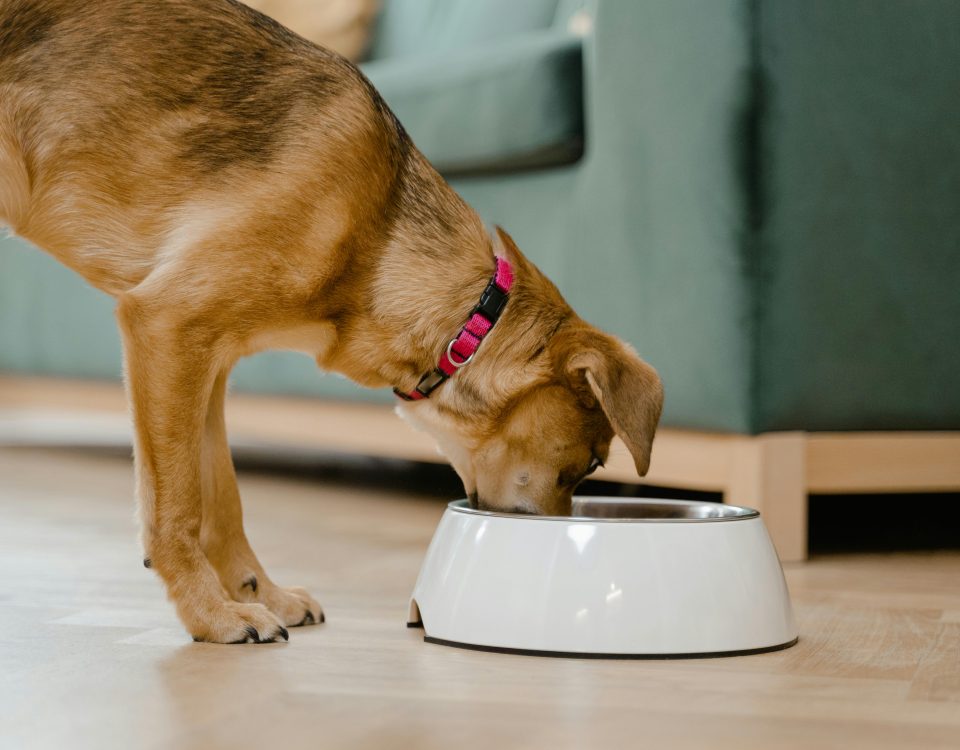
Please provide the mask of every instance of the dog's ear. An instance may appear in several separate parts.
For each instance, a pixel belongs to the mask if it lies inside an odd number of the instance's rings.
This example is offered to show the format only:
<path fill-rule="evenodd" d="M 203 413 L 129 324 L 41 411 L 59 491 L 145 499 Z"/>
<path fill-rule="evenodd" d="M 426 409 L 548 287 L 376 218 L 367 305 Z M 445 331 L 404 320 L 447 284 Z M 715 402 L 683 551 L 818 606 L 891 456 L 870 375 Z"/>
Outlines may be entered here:
<path fill-rule="evenodd" d="M 572 389 L 576 392 L 587 387 L 596 399 L 614 430 L 631 452 L 638 474 L 644 476 L 649 468 L 652 443 L 661 412 L 664 398 L 662 383 L 655 369 L 639 358 L 631 348 L 616 338 L 591 329 L 582 329 L 569 339 L 566 347 L 564 368 Z"/>
<path fill-rule="evenodd" d="M 498 225 L 494 225 L 491 238 L 494 254 L 505 258 L 515 265 L 521 260 L 521 254 L 513 239 L 503 228 Z"/>

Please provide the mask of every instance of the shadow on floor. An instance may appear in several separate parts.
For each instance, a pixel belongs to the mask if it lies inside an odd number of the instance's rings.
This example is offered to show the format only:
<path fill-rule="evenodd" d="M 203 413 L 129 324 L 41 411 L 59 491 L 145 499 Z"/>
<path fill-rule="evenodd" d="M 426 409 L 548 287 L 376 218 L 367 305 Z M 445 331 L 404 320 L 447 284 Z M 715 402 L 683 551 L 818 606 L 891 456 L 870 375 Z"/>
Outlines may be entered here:
<path fill-rule="evenodd" d="M 850 495 L 811 495 L 809 503 L 809 541 L 811 554 L 863 553 L 868 552 L 950 550 L 960 549 L 960 493 L 931 493 L 927 494 Z M 463 488 L 456 474 L 449 466 L 343 454 L 320 454 L 309 451 L 268 451 L 261 449 L 241 448 L 234 451 L 235 463 L 239 472 L 292 478 L 328 484 L 397 491 L 402 494 L 435 497 L 439 503 L 463 497 Z M 577 494 L 590 496 L 649 497 L 721 502 L 721 494 L 659 487 L 588 480 L 578 488 Z M 71 451 L 115 455 L 129 461 L 130 447 L 82 448 L 59 446 Z"/>
<path fill-rule="evenodd" d="M 825 554 L 915 550 L 960 549 L 960 493 L 939 494 L 839 495 L 811 495 L 809 507 L 810 554 Z M 242 471 L 299 477 L 310 481 L 387 489 L 401 487 L 412 493 L 436 497 L 439 503 L 461 497 L 464 489 L 450 466 L 351 456 L 303 456 L 296 459 L 247 454 L 237 456 L 237 468 Z M 659 487 L 588 480 L 578 488 L 577 494 L 590 496 L 649 497 L 721 502 L 721 494 Z"/>

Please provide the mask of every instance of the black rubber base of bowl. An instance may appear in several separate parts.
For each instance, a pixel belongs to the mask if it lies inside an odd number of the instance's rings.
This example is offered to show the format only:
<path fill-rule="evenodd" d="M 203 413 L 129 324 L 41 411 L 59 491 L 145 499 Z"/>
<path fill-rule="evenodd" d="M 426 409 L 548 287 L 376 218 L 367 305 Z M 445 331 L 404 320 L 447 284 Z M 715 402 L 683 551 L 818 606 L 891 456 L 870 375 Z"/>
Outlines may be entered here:
<path fill-rule="evenodd" d="M 721 658 L 759 654 L 787 649 L 796 644 L 800 638 L 795 638 L 788 642 L 772 646 L 734 651 L 664 654 L 634 654 L 612 653 L 568 652 L 532 650 L 470 644 L 424 636 L 424 642 L 469 650 L 530 656 L 584 659 L 621 660 L 660 660 Z M 415 624 L 407 627 L 420 627 Z"/>

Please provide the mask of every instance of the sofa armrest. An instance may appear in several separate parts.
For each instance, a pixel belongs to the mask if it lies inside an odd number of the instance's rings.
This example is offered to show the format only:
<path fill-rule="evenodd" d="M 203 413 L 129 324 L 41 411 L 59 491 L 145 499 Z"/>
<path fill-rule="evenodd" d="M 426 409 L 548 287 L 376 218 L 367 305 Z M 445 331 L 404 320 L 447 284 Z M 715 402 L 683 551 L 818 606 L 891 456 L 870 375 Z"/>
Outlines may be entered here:
<path fill-rule="evenodd" d="M 491 43 L 451 52 L 373 61 L 361 67 L 411 135 L 417 146 L 440 171 L 448 175 L 502 170 L 569 162 L 581 155 L 583 139 L 582 60 L 581 38 L 564 31 L 549 29 L 519 34 Z"/>

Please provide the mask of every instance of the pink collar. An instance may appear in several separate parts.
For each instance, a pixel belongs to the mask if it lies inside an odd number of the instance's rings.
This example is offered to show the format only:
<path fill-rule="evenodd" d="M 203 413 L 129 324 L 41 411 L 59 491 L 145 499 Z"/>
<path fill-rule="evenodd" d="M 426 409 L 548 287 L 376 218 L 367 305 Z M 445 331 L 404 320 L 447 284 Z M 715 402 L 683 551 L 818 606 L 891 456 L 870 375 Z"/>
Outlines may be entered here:
<path fill-rule="evenodd" d="M 513 270 L 510 263 L 504 257 L 496 256 L 496 272 L 481 296 L 468 321 L 448 344 L 435 369 L 429 372 L 422 377 L 415 389 L 407 393 L 394 389 L 395 395 L 406 401 L 424 400 L 458 370 L 471 362 L 482 341 L 500 317 L 508 301 L 510 290 L 513 284 Z"/>

